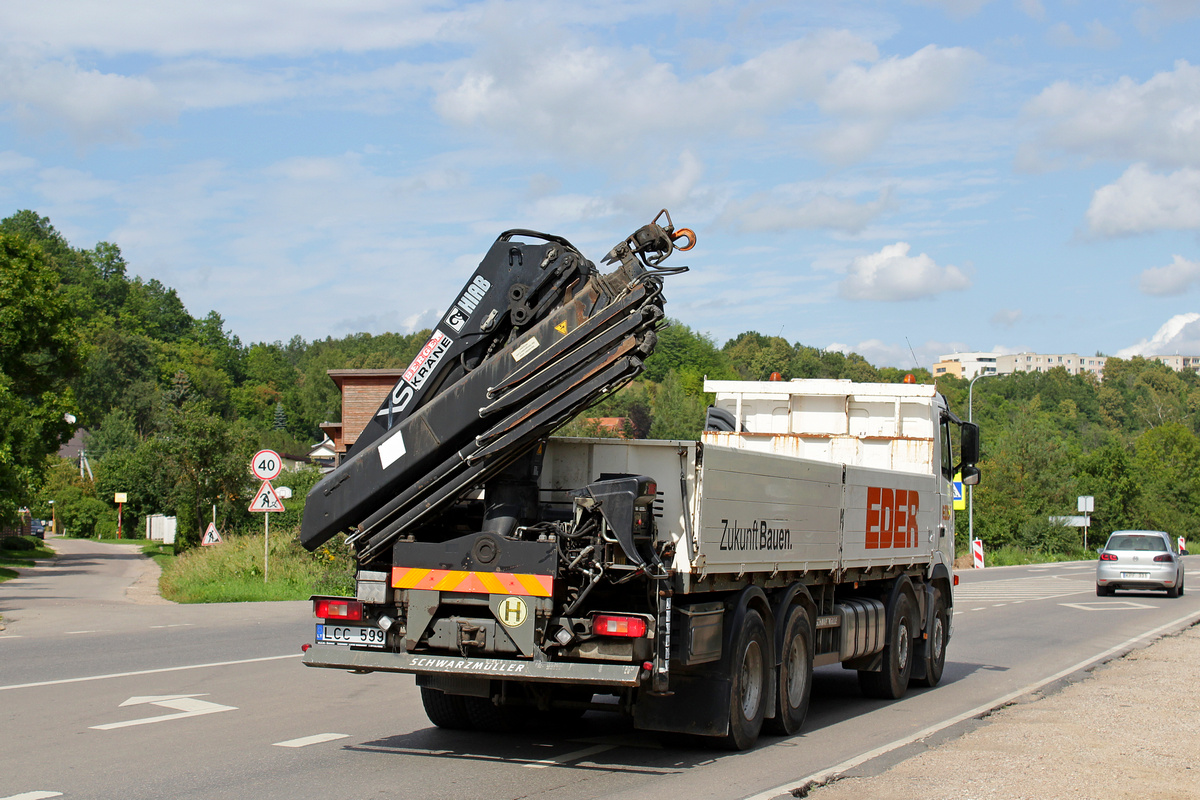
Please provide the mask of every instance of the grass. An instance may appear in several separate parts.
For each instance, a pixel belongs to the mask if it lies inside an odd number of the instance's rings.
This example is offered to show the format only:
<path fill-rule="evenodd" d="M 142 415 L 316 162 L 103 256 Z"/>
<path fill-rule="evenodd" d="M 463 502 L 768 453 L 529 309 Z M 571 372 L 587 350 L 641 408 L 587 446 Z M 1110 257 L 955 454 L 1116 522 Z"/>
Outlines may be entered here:
<path fill-rule="evenodd" d="M 31 567 L 39 560 L 53 559 L 55 555 L 54 551 L 47 547 L 43 540 L 30 536 L 0 538 L 0 583 L 19 576 L 13 567 Z"/>
<path fill-rule="evenodd" d="M 270 535 L 269 581 L 264 581 L 263 537 L 255 534 L 227 535 L 221 544 L 204 548 L 196 548 L 166 561 L 160 583 L 161 596 L 176 602 L 187 603 L 303 600 L 314 594 L 345 594 L 353 592 L 353 563 L 344 547 L 326 545 L 311 554 L 299 545 L 296 530 L 285 529 Z"/>
<path fill-rule="evenodd" d="M 990 550 L 985 547 L 985 566 L 991 567 L 1076 561 L 1091 561 L 1097 558 L 1096 553 L 1081 547 L 1063 552 L 1052 552 L 1028 549 L 1013 545 L 1008 545 Z M 960 552 L 956 561 L 956 568 L 970 568 L 971 550 Z"/>

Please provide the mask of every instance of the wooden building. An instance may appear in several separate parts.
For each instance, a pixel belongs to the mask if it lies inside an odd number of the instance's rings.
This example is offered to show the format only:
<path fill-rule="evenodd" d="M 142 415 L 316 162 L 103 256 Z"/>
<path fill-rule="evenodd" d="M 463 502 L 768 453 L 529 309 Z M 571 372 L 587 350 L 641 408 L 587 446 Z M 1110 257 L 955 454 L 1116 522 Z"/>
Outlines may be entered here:
<path fill-rule="evenodd" d="M 351 446 L 356 442 L 359 436 L 403 374 L 404 369 L 342 369 L 327 371 L 341 392 L 341 422 L 323 422 L 320 427 L 333 442 L 338 463 Z"/>

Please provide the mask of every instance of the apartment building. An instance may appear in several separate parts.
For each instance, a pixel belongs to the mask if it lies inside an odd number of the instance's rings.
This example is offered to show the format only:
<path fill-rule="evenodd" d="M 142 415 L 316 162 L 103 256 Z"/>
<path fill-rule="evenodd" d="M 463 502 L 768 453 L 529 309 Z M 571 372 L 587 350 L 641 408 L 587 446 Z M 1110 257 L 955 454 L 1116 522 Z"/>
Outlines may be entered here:
<path fill-rule="evenodd" d="M 1076 353 L 1044 354 L 1025 352 L 1021 353 L 1000 355 L 997 360 L 997 374 L 1004 375 L 1020 372 L 1046 372 L 1057 367 L 1062 367 L 1071 375 L 1091 373 L 1102 379 L 1106 356 L 1082 356 Z"/>
<path fill-rule="evenodd" d="M 933 373 L 935 378 L 944 375 L 952 375 L 960 378 L 971 379 L 981 374 L 997 374 L 997 359 L 1000 354 L 987 352 L 969 352 L 948 354 L 940 356 L 940 361 L 933 365 Z"/>

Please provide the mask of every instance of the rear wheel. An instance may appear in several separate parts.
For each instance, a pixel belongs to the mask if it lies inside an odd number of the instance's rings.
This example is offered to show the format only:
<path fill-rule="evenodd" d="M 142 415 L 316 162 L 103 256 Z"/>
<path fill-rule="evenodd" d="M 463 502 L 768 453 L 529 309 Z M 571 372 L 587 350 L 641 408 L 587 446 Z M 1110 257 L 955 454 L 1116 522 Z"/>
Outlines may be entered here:
<path fill-rule="evenodd" d="M 949 616 L 946 602 L 940 589 L 934 589 L 934 612 L 932 626 L 928 633 L 924 648 L 925 665 L 924 676 L 918 682 L 930 688 L 937 686 L 940 682 L 944 671 L 949 630 Z"/>
<path fill-rule="evenodd" d="M 421 687 L 421 696 L 424 709 L 431 722 L 438 727 L 453 730 L 465 730 L 473 727 L 463 697 L 455 695 L 447 695 L 443 691 L 427 687 Z"/>
<path fill-rule="evenodd" d="M 1102 597 L 1107 596 L 1111 596 L 1114 591 L 1111 587 L 1103 586 L 1098 584 L 1096 587 L 1096 595 Z"/>
<path fill-rule="evenodd" d="M 1181 583 L 1173 587 L 1167 589 L 1167 597 L 1172 598 L 1176 598 L 1180 597 L 1183 592 L 1183 588 Z"/>
<path fill-rule="evenodd" d="M 807 613 L 801 606 L 793 606 L 787 616 L 782 643 L 782 654 L 778 677 L 776 711 L 773 719 L 766 720 L 765 727 L 772 733 L 780 735 L 790 735 L 799 731 L 806 717 L 810 705 L 813 668 L 812 627 Z"/>
<path fill-rule="evenodd" d="M 768 685 L 771 671 L 767 656 L 769 652 L 766 627 L 758 611 L 748 610 L 736 640 L 731 659 L 731 684 L 729 718 L 729 730 L 723 743 L 732 749 L 743 750 L 750 748 L 756 741 L 763 725 Z"/>
<path fill-rule="evenodd" d="M 462 698 L 472 726 L 478 730 L 493 733 L 508 733 L 520 730 L 523 726 L 524 718 L 517 708 L 496 705 L 490 697 L 481 697 L 470 696 Z"/>
<path fill-rule="evenodd" d="M 913 629 L 912 603 L 906 594 L 900 594 L 892 607 L 888 622 L 887 641 L 882 654 L 883 668 L 878 672 L 859 670 L 858 675 L 860 688 L 865 696 L 881 699 L 900 699 L 907 690 L 912 667 L 913 645 L 912 633 Z"/>

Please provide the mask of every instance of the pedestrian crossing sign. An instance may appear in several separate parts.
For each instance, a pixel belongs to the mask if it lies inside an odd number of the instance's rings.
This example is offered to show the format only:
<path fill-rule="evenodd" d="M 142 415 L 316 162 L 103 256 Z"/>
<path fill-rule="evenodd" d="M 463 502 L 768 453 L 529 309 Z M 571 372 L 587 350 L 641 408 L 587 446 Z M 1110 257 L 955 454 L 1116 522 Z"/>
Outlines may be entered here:
<path fill-rule="evenodd" d="M 955 479 L 952 483 L 953 491 L 953 508 L 957 511 L 966 510 L 966 502 L 963 483 L 961 479 L 961 473 L 955 475 Z"/>

